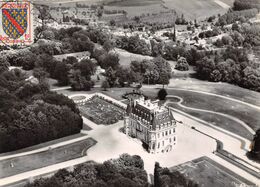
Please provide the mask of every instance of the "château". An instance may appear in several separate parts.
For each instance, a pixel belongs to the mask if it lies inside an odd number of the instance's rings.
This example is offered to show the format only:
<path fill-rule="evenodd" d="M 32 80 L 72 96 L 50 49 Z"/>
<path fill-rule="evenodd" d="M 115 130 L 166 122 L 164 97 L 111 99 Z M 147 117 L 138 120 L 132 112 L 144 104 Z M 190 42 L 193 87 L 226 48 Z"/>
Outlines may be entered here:
<path fill-rule="evenodd" d="M 177 140 L 176 135 L 176 121 L 171 112 L 169 108 L 165 106 L 160 106 L 158 101 L 145 100 L 144 97 L 139 98 L 141 99 L 131 100 L 126 109 L 126 114 L 124 119 L 124 123 L 126 135 L 139 139 L 144 143 L 148 149 L 148 153 L 153 153 L 168 152 L 172 150 L 176 144 Z"/>

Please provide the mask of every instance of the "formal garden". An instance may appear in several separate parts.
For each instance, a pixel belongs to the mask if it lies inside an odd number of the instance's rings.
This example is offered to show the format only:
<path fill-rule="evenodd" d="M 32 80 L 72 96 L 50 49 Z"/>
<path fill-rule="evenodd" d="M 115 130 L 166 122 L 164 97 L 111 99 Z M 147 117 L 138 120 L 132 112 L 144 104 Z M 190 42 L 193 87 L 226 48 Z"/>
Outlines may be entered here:
<path fill-rule="evenodd" d="M 120 106 L 115 104 L 111 101 L 101 97 L 97 96 L 93 96 L 90 100 L 86 101 L 83 105 L 79 105 L 79 108 L 83 116 L 87 118 L 97 124 L 102 124 L 107 125 L 116 123 L 120 120 L 123 120 L 124 112 L 124 108 L 123 108 Z"/>

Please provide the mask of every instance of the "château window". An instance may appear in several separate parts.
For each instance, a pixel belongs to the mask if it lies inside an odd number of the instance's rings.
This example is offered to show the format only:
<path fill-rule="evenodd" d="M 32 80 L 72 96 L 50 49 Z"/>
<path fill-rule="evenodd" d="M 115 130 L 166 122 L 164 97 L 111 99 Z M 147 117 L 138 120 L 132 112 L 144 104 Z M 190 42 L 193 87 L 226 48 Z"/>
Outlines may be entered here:
<path fill-rule="evenodd" d="M 158 138 L 160 138 L 160 133 L 158 133 Z"/>
<path fill-rule="evenodd" d="M 164 132 L 162 132 L 162 136 L 164 136 Z"/>
<path fill-rule="evenodd" d="M 171 134 L 171 128 L 169 131 L 169 134 Z"/>
<path fill-rule="evenodd" d="M 168 134 L 167 130 L 165 133 L 166 137 Z"/>
<path fill-rule="evenodd" d="M 160 142 L 158 142 L 158 150 L 160 147 Z"/>
<path fill-rule="evenodd" d="M 162 146 L 164 146 L 164 141 L 162 141 Z"/>

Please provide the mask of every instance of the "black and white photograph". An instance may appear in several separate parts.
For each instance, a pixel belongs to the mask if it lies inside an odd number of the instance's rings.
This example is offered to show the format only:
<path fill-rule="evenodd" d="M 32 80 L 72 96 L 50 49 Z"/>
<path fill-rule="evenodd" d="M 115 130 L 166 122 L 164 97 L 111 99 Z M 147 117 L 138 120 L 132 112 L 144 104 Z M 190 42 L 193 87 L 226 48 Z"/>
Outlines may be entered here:
<path fill-rule="evenodd" d="M 0 187 L 260 187 L 260 0 L 1 0 L 0 5 Z"/>

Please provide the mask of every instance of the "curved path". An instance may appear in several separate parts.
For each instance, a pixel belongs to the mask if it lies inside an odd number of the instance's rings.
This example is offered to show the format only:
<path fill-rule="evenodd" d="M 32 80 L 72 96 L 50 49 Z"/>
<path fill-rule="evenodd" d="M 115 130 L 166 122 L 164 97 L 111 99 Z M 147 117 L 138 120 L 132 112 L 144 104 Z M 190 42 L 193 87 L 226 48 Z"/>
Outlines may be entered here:
<path fill-rule="evenodd" d="M 216 112 L 208 110 L 200 109 L 186 106 L 182 104 L 184 100 L 181 97 L 173 95 L 168 95 L 169 98 L 177 98 L 180 100 L 175 104 L 177 104 L 183 108 L 192 110 L 197 111 L 208 113 L 215 114 L 222 116 L 223 116 L 234 121 L 235 121 L 241 125 L 245 128 L 253 135 L 255 134 L 255 131 L 244 122 L 241 120 L 237 118 L 227 114 L 219 113 L 221 112 Z M 168 101 L 164 104 L 172 103 L 175 103 L 175 102 Z"/>
<path fill-rule="evenodd" d="M 255 109 L 260 110 L 260 106 L 259 106 L 246 102 L 233 98 L 217 94 L 216 94 L 202 91 L 186 89 L 176 88 L 170 86 L 166 88 L 169 90 L 173 90 L 184 91 L 197 93 L 213 96 L 225 99 L 236 102 L 242 104 L 246 105 Z M 155 85 L 143 85 L 144 88 L 155 88 L 153 89 L 161 88 L 161 86 Z"/>
<path fill-rule="evenodd" d="M 191 92 L 204 94 L 213 96 L 229 100 L 240 103 L 241 104 L 243 104 L 249 106 L 258 110 L 260 110 L 260 107 L 256 105 L 245 102 L 240 100 L 225 96 L 212 93 L 201 91 L 191 90 L 187 89 L 173 88 L 169 87 L 168 89 L 175 90 L 186 91 Z"/>

